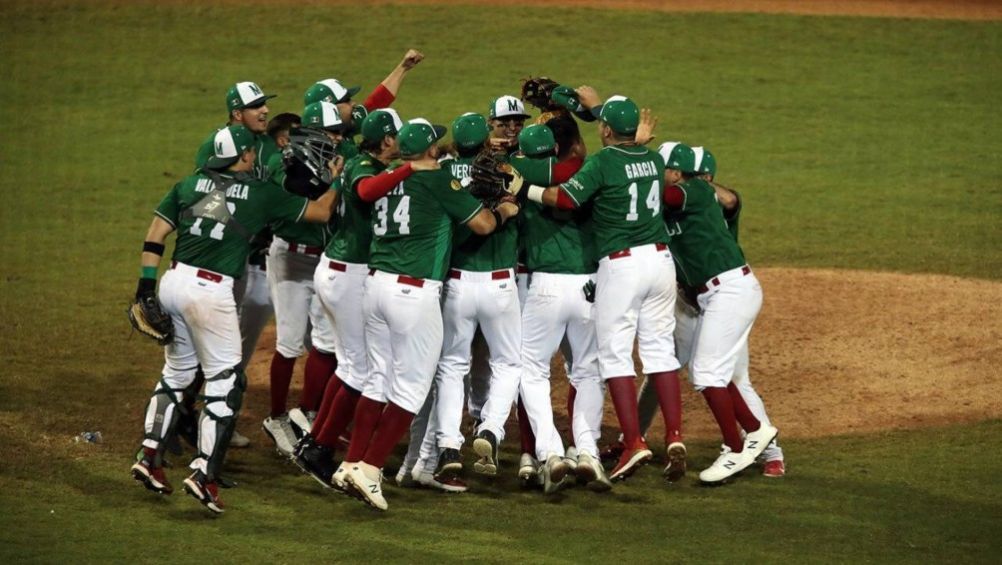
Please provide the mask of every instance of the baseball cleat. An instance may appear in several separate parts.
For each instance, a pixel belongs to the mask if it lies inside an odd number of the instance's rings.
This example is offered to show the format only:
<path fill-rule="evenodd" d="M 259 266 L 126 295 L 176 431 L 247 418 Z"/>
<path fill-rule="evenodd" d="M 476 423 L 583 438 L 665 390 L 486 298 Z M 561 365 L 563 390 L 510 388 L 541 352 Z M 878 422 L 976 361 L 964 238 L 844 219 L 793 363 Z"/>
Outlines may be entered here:
<path fill-rule="evenodd" d="M 219 514 L 224 513 L 224 505 L 218 495 L 218 487 L 216 483 L 212 481 L 208 481 L 205 475 L 200 471 L 197 470 L 184 480 L 184 490 L 214 513 Z"/>
<path fill-rule="evenodd" d="M 357 493 L 364 502 L 377 510 L 384 511 L 388 509 L 388 504 L 383 496 L 381 487 L 382 479 L 382 470 L 363 461 L 355 464 L 346 474 L 345 481 L 351 490 Z"/>
<path fill-rule="evenodd" d="M 574 473 L 577 463 L 578 455 L 578 451 L 575 445 L 571 445 L 566 448 L 564 457 L 563 458 L 568 468 L 568 473 Z"/>
<path fill-rule="evenodd" d="M 599 457 L 602 462 L 611 464 L 618 461 L 626 447 L 622 441 L 617 441 L 602 449 L 599 454 Z"/>
<path fill-rule="evenodd" d="M 530 453 L 522 453 L 519 464 L 518 475 L 519 484 L 523 488 L 529 488 L 537 483 L 539 463 Z"/>
<path fill-rule="evenodd" d="M 311 431 L 312 425 L 316 417 L 316 412 L 303 410 L 302 408 L 296 407 L 288 412 L 288 419 L 294 435 L 297 439 L 303 437 Z"/>
<path fill-rule="evenodd" d="M 709 484 L 718 484 L 722 482 L 746 468 L 754 461 L 754 458 L 748 457 L 746 453 L 735 453 L 725 446 L 720 455 L 711 466 L 699 473 L 699 478 L 702 483 Z"/>
<path fill-rule="evenodd" d="M 293 461 L 305 472 L 325 488 L 331 488 L 331 479 L 334 473 L 335 465 L 332 452 L 329 448 L 310 441 L 298 446 L 297 453 L 293 457 Z"/>
<path fill-rule="evenodd" d="M 266 418 L 263 422 L 262 427 L 265 432 L 274 443 L 277 450 L 281 455 L 288 457 L 292 455 L 294 451 L 294 446 L 297 440 L 294 432 L 289 422 L 289 416 L 287 415 Z"/>
<path fill-rule="evenodd" d="M 612 488 L 612 483 L 606 475 L 605 471 L 600 461 L 589 454 L 584 452 L 579 453 L 575 473 L 577 477 L 577 481 L 582 484 L 586 484 L 589 489 L 596 492 L 606 492 Z"/>
<path fill-rule="evenodd" d="M 556 455 L 550 455 L 541 470 L 543 477 L 544 494 L 552 494 L 558 491 L 569 470 L 567 465 L 563 457 Z"/>
<path fill-rule="evenodd" d="M 234 448 L 247 448 L 250 444 L 250 439 L 242 434 L 238 431 L 234 429 L 230 440 L 229 447 Z"/>
<path fill-rule="evenodd" d="M 442 481 L 450 477 L 457 477 L 463 470 L 461 455 L 458 449 L 447 448 L 442 450 L 439 456 L 438 464 L 433 477 L 438 481 Z"/>
<path fill-rule="evenodd" d="M 620 481 L 625 479 L 632 475 L 639 467 L 644 465 L 652 459 L 653 455 L 651 451 L 647 448 L 645 443 L 641 441 L 638 447 L 632 449 L 628 448 L 623 451 L 616 466 L 608 477 L 613 481 Z"/>
<path fill-rule="evenodd" d="M 753 432 L 746 434 L 742 452 L 753 462 L 769 445 L 774 440 L 778 434 L 778 429 L 772 426 L 761 424 L 759 429 Z"/>
<path fill-rule="evenodd" d="M 173 492 L 173 488 L 166 477 L 163 467 L 154 467 L 148 460 L 144 458 L 134 464 L 131 468 L 131 473 L 134 479 L 142 484 L 149 490 L 161 494 L 168 495 Z"/>
<path fill-rule="evenodd" d="M 418 477 L 418 483 L 425 487 L 443 491 L 449 493 L 462 493 L 467 491 L 468 487 L 465 481 L 457 476 L 450 476 L 444 477 L 440 480 L 436 479 L 434 474 L 430 472 L 422 472 Z"/>
<path fill-rule="evenodd" d="M 357 463 L 342 462 L 335 470 L 331 478 L 330 484 L 333 489 L 341 494 L 350 495 L 352 494 L 345 480 L 348 470 Z"/>
<path fill-rule="evenodd" d="M 763 476 L 773 478 L 780 478 L 785 476 L 785 465 L 784 460 L 780 459 L 775 460 L 771 460 L 764 463 L 762 472 Z"/>
<path fill-rule="evenodd" d="M 498 471 L 498 444 L 497 439 L 494 433 L 488 430 L 481 430 L 477 435 L 473 443 L 474 450 L 481 459 L 474 464 L 474 471 L 478 473 L 490 476 L 496 476 Z"/>
<path fill-rule="evenodd" d="M 401 466 L 394 478 L 396 485 L 401 488 L 415 488 L 421 485 L 414 478 L 411 470 L 403 466 Z"/>
<path fill-rule="evenodd" d="M 680 442 L 673 442 L 668 445 L 666 450 L 667 464 L 663 471 L 663 476 L 665 480 L 671 483 L 677 482 L 683 478 L 686 472 L 687 466 L 686 461 L 687 451 L 685 445 Z"/>

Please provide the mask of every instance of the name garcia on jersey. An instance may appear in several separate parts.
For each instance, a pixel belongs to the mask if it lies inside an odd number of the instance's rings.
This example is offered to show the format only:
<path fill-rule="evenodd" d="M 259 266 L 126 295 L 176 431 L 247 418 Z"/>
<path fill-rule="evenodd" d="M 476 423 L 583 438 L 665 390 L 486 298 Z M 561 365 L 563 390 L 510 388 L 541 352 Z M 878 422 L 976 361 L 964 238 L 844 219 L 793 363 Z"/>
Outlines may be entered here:
<path fill-rule="evenodd" d="M 631 180 L 641 178 L 655 177 L 658 176 L 658 171 L 653 161 L 644 161 L 646 162 L 632 163 L 627 163 L 624 167 L 627 178 Z"/>
<path fill-rule="evenodd" d="M 249 186 L 244 184 L 234 184 L 229 187 L 226 192 L 226 197 L 243 200 L 247 200 L 249 191 Z M 215 185 L 211 179 L 201 179 L 198 180 L 194 189 L 196 192 L 209 193 L 216 189 Z"/>

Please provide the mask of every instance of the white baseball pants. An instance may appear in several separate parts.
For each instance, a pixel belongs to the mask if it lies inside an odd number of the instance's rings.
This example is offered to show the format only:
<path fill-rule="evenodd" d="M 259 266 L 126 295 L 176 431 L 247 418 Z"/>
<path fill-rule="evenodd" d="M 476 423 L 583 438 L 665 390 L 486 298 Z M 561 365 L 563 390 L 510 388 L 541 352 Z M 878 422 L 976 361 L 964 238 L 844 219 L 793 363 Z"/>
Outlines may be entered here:
<path fill-rule="evenodd" d="M 323 314 L 322 307 L 314 291 L 314 276 L 322 250 L 311 249 L 309 253 L 305 252 L 305 246 L 288 242 L 278 237 L 274 237 L 267 258 L 267 274 L 276 320 L 276 351 L 287 359 L 297 358 L 305 352 L 307 330 L 312 325 L 309 337 L 312 345 L 320 351 L 331 353 L 337 351 L 336 338 L 333 328 Z"/>
<path fill-rule="evenodd" d="M 316 268 L 314 276 L 314 287 L 324 313 L 328 325 L 334 329 L 337 347 L 335 351 L 338 361 L 336 374 L 339 379 L 353 389 L 362 391 L 368 379 L 368 356 L 365 337 L 365 286 L 368 278 L 369 268 L 364 264 L 346 263 L 323 257 Z"/>

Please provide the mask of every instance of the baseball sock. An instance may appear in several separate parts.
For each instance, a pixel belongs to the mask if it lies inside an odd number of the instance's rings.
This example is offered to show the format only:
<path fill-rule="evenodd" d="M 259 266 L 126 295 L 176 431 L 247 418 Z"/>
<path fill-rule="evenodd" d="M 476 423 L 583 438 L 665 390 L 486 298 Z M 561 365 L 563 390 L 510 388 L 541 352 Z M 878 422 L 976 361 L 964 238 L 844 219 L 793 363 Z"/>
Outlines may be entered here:
<path fill-rule="evenodd" d="M 571 445 L 574 445 L 573 423 L 574 407 L 576 396 L 576 388 L 572 385 L 568 385 L 567 406 L 568 424 L 571 430 L 570 436 L 571 438 Z"/>
<path fill-rule="evenodd" d="M 331 375 L 323 392 L 323 397 L 311 430 L 311 434 L 315 437 L 324 426 L 330 414 L 331 408 L 335 397 L 342 384 L 339 378 L 335 375 Z"/>
<path fill-rule="evenodd" d="M 286 413 L 286 404 L 295 364 L 297 358 L 287 358 L 275 351 L 270 368 L 271 417 L 275 417 L 280 416 Z"/>
<path fill-rule="evenodd" d="M 342 383 L 333 399 L 323 426 L 317 428 L 318 432 L 315 436 L 316 441 L 320 444 L 332 449 L 336 448 L 338 438 L 352 421 L 360 405 L 361 393 Z"/>
<path fill-rule="evenodd" d="M 326 384 L 337 366 L 336 356 L 332 353 L 323 352 L 315 348 L 311 348 L 304 368 L 304 383 L 301 393 L 299 405 L 305 411 L 317 411 L 322 400 Z"/>
<path fill-rule="evenodd" d="M 606 381 L 623 436 L 623 442 L 627 449 L 637 449 L 644 446 L 644 442 L 639 430 L 639 417 L 637 403 L 637 393 L 633 375 L 609 378 Z"/>
<path fill-rule="evenodd" d="M 355 412 L 354 429 L 348 451 L 344 461 L 353 462 L 361 461 L 369 445 L 371 439 L 379 422 L 381 415 L 386 404 L 363 396 L 358 399 Z M 343 390 L 348 387 L 342 387 Z"/>
<path fill-rule="evenodd" d="M 725 387 L 708 387 L 703 389 L 702 393 L 708 404 L 721 431 L 724 442 L 733 452 L 738 453 L 743 450 L 743 443 L 738 428 L 738 424 L 730 394 Z"/>
<path fill-rule="evenodd" d="M 682 441 L 681 427 L 682 423 L 682 412 L 680 383 L 677 370 L 665 372 L 653 373 L 648 376 L 650 383 L 654 386 L 664 420 L 666 433 L 666 444 Z"/>
<path fill-rule="evenodd" d="M 414 417 L 413 413 L 409 412 L 390 401 L 386 406 L 380 419 L 376 430 L 362 460 L 378 468 L 382 468 L 398 442 L 407 432 Z"/>
<path fill-rule="evenodd" d="M 736 418 L 743 430 L 747 433 L 755 432 L 760 428 L 761 424 L 760 422 L 750 409 L 737 386 L 732 382 L 728 384 L 727 388 L 733 403 Z"/>
<path fill-rule="evenodd" d="M 535 438 L 527 412 L 524 407 L 521 397 L 519 397 L 517 404 L 517 418 L 520 434 L 520 440 L 522 452 L 525 453 L 535 454 Z"/>

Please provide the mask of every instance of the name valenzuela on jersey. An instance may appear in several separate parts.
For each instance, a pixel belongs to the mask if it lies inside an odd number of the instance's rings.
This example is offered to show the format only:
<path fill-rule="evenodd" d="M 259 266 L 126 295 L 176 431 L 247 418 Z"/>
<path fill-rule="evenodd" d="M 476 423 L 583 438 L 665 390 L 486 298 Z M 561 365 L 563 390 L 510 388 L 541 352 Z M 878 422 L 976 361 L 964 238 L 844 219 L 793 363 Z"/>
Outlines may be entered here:
<path fill-rule="evenodd" d="M 233 198 L 243 200 L 248 200 L 249 186 L 244 184 L 234 184 L 229 187 L 225 194 L 227 198 Z M 198 180 L 194 188 L 195 192 L 209 193 L 217 188 L 211 179 L 205 178 Z"/>

